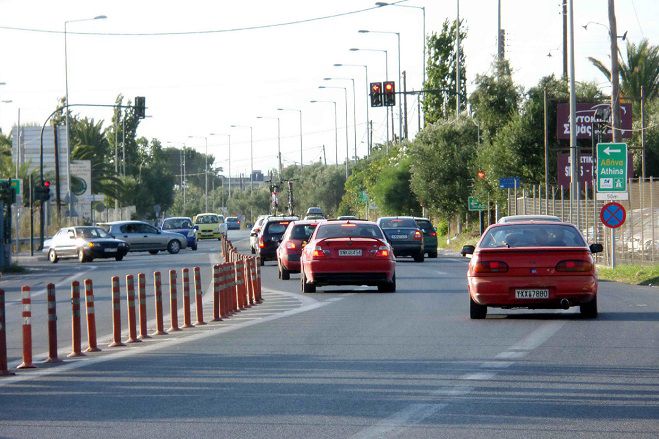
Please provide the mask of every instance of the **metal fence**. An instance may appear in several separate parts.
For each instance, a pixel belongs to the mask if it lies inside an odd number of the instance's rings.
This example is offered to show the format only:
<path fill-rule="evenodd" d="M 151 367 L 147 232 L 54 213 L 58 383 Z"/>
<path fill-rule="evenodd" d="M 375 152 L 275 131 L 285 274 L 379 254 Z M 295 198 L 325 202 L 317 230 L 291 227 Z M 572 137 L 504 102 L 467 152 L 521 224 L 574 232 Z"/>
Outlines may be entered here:
<path fill-rule="evenodd" d="M 546 214 L 558 216 L 564 221 L 577 225 L 589 243 L 599 242 L 604 245 L 605 251 L 597 256 L 599 263 L 610 265 L 612 254 L 611 244 L 612 238 L 611 230 L 603 225 L 600 219 L 601 207 L 608 202 L 595 200 L 592 183 L 582 186 L 581 199 L 572 204 L 569 196 L 569 188 L 561 186 L 550 186 L 546 194 L 542 185 L 527 186 L 513 190 L 509 189 L 507 199 L 507 211 L 509 215 L 522 214 Z M 618 201 L 625 207 L 627 214 L 625 223 L 615 231 L 615 261 L 624 263 L 653 264 L 659 262 L 659 180 L 651 178 L 644 179 L 629 179 L 629 200 Z"/>

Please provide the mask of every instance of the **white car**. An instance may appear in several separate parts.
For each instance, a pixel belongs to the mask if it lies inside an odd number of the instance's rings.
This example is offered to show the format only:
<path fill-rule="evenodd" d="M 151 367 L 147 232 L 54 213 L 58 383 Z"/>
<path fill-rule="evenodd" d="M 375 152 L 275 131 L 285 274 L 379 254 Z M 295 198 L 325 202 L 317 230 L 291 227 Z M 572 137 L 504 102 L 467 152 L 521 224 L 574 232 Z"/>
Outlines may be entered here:
<path fill-rule="evenodd" d="M 252 254 L 256 254 L 258 250 L 258 236 L 264 221 L 272 215 L 259 215 L 256 220 L 250 232 L 250 246 Z"/>

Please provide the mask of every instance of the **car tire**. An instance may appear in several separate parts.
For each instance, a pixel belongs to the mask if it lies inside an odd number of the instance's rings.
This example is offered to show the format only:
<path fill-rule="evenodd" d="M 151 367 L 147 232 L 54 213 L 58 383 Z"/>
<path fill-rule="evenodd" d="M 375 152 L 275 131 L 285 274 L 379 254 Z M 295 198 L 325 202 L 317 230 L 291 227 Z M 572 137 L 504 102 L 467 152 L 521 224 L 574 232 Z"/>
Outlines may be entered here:
<path fill-rule="evenodd" d="M 470 303 L 470 318 L 473 319 L 483 319 L 486 317 L 487 311 L 487 306 L 476 303 L 471 297 L 469 297 Z"/>
<path fill-rule="evenodd" d="M 88 259 L 83 250 L 79 248 L 78 253 L 78 260 L 80 263 L 84 263 L 88 261 Z"/>
<path fill-rule="evenodd" d="M 167 251 L 171 254 L 175 254 L 179 253 L 181 246 L 180 242 L 178 240 L 174 239 L 168 243 L 167 247 Z"/>
<path fill-rule="evenodd" d="M 57 263 L 59 259 L 55 250 L 54 249 L 50 249 L 48 253 L 48 258 L 51 263 Z"/>
<path fill-rule="evenodd" d="M 151 255 L 155 255 L 159 253 L 159 250 L 150 250 L 148 251 Z"/>
<path fill-rule="evenodd" d="M 396 280 L 395 273 L 394 275 L 391 282 L 386 282 L 378 285 L 378 291 L 384 293 L 392 293 L 396 291 Z"/>
<path fill-rule="evenodd" d="M 580 313 L 582 317 L 589 319 L 593 319 L 597 318 L 598 314 L 597 297 L 594 297 L 590 302 L 580 305 Z"/>
<path fill-rule="evenodd" d="M 260 266 L 264 266 L 265 262 L 264 258 L 260 258 Z"/>
<path fill-rule="evenodd" d="M 421 253 L 414 256 L 414 261 L 417 262 L 424 262 L 424 254 L 422 251 Z"/>
<path fill-rule="evenodd" d="M 251 248 L 251 254 L 256 254 L 256 252 L 254 248 L 252 246 Z"/>
<path fill-rule="evenodd" d="M 123 254 L 118 254 L 115 256 L 115 260 L 118 261 L 122 261 L 124 256 Z"/>
<path fill-rule="evenodd" d="M 428 255 L 429 258 L 437 258 L 438 256 L 438 255 L 437 251 L 433 251 L 435 252 L 430 252 Z"/>
<path fill-rule="evenodd" d="M 304 273 L 303 269 L 301 269 L 301 289 L 303 293 L 313 293 L 317 290 L 316 289 L 315 285 L 306 281 L 306 277 Z"/>
<path fill-rule="evenodd" d="M 285 280 L 289 280 L 290 278 L 290 271 L 283 267 L 284 266 L 279 265 L 280 279 Z"/>

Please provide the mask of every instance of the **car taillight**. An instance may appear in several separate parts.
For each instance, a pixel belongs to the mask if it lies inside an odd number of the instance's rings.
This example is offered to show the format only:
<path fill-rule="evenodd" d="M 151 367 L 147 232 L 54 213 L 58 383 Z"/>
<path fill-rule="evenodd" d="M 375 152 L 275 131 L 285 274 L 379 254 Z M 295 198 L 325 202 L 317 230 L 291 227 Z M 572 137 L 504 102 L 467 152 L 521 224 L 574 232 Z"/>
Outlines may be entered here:
<path fill-rule="evenodd" d="M 556 271 L 561 272 L 590 272 L 593 270 L 593 266 L 591 262 L 583 260 L 565 260 L 559 262 L 556 266 Z"/>
<path fill-rule="evenodd" d="M 316 246 L 312 251 L 312 257 L 315 258 L 321 258 L 326 256 L 330 254 L 330 250 L 325 250 L 320 246 Z"/>
<path fill-rule="evenodd" d="M 381 246 L 377 249 L 376 253 L 376 257 L 389 257 L 390 253 L 389 248 L 388 246 Z"/>
<path fill-rule="evenodd" d="M 259 248 L 264 248 L 265 246 L 265 244 L 263 240 L 263 237 L 260 237 L 258 242 Z"/>
<path fill-rule="evenodd" d="M 431 238 L 432 237 L 436 237 L 437 235 L 438 234 L 434 231 L 430 233 Z"/>
<path fill-rule="evenodd" d="M 478 261 L 474 266 L 474 273 L 504 273 L 508 271 L 509 267 L 505 262 L 499 261 Z"/>
<path fill-rule="evenodd" d="M 286 248 L 289 249 L 296 249 L 297 247 L 295 243 L 296 242 L 288 241 L 286 244 Z"/>
<path fill-rule="evenodd" d="M 418 230 L 414 232 L 414 239 L 417 240 L 421 240 L 423 235 L 422 234 L 419 230 Z"/>

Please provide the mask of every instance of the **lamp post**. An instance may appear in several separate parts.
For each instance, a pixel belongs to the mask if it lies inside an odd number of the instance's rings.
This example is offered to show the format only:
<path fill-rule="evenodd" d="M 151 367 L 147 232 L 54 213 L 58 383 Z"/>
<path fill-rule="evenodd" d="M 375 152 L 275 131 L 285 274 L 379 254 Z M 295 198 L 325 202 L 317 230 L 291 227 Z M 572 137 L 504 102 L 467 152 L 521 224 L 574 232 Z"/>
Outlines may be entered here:
<path fill-rule="evenodd" d="M 71 23 L 99 20 L 108 18 L 104 15 L 99 15 L 94 17 L 81 19 L 67 20 L 64 23 L 64 52 L 65 74 L 65 133 L 67 141 L 67 182 L 68 190 L 67 190 L 69 202 L 69 216 L 71 216 L 72 210 L 71 181 L 70 168 L 70 149 L 69 114 L 68 106 L 69 104 L 68 79 L 68 61 L 67 38 L 67 32 L 68 24 Z"/>
<path fill-rule="evenodd" d="M 208 212 L 208 156 L 208 137 L 206 136 L 188 136 L 188 138 L 203 138 L 205 141 L 205 165 L 204 169 L 205 183 L 205 211 Z"/>
<path fill-rule="evenodd" d="M 323 79 L 327 81 L 336 80 L 348 80 L 352 81 L 353 101 L 353 123 L 354 145 L 354 159 L 357 160 L 357 151 L 356 120 L 356 107 L 355 86 L 355 82 L 353 78 L 339 78 L 327 77 Z"/>
<path fill-rule="evenodd" d="M 335 133 L 335 163 L 338 167 L 338 135 L 337 112 L 337 105 L 336 101 L 326 100 L 311 100 L 310 103 L 332 103 L 334 106 L 334 111 Z"/>
<path fill-rule="evenodd" d="M 349 51 L 360 51 L 383 52 L 385 55 L 385 80 L 387 81 L 389 80 L 388 75 L 388 51 L 385 49 L 381 49 L 359 48 L 350 48 Z M 386 107 L 386 139 L 388 143 L 390 139 L 389 134 L 389 107 Z M 392 127 L 392 134 L 393 132 L 393 125 Z"/>
<path fill-rule="evenodd" d="M 277 120 L 277 130 L 278 152 L 278 170 L 280 178 L 281 178 L 282 174 L 282 168 L 281 149 L 281 145 L 280 122 L 280 118 L 278 117 L 271 117 L 257 116 L 257 119 L 266 119 Z"/>
<path fill-rule="evenodd" d="M 300 140 L 300 167 L 302 170 L 303 166 L 303 140 L 302 119 L 302 110 L 300 109 L 281 108 L 277 108 L 277 111 L 294 111 L 299 112 L 299 120 L 300 136 L 299 134 Z"/>
<path fill-rule="evenodd" d="M 360 33 L 374 33 L 396 35 L 397 39 L 398 71 L 398 87 L 402 92 L 401 64 L 400 35 L 400 32 L 383 31 L 379 31 L 365 30 L 364 29 L 357 31 Z M 398 100 L 399 108 L 399 135 L 401 139 L 403 135 L 402 114 L 402 100 L 399 96 Z"/>
<path fill-rule="evenodd" d="M 345 111 L 345 122 L 346 144 L 346 153 L 345 172 L 346 180 L 348 177 L 349 155 L 348 127 L 348 114 L 347 91 L 347 87 L 331 86 L 319 86 L 320 89 L 327 89 L 331 88 L 338 89 L 344 89 Z"/>
<path fill-rule="evenodd" d="M 250 194 L 254 193 L 253 192 L 253 128 L 252 126 L 240 125 L 231 125 L 232 128 L 249 128 L 250 130 Z"/>
<path fill-rule="evenodd" d="M 371 143 L 369 125 L 369 106 L 368 97 L 367 95 L 366 104 L 366 128 L 367 150 L 368 154 L 370 154 L 371 147 Z M 365 90 L 369 90 L 368 79 L 368 66 L 364 64 L 346 64 L 338 63 L 333 65 L 336 67 L 364 67 L 365 71 Z"/>

